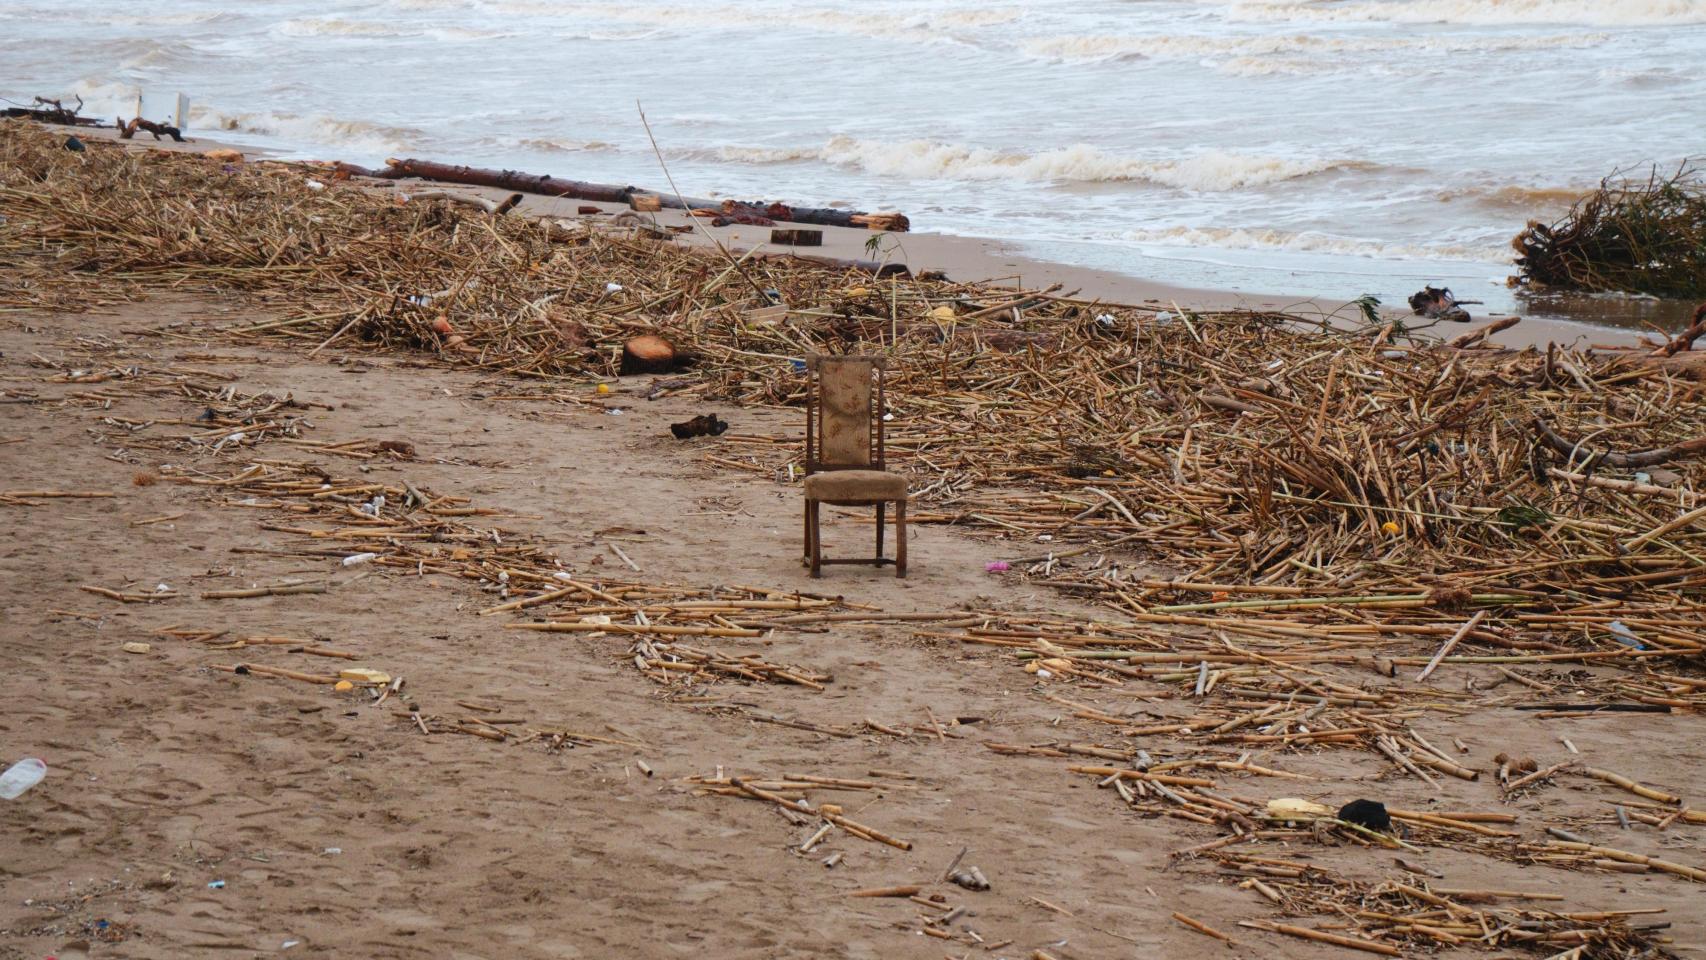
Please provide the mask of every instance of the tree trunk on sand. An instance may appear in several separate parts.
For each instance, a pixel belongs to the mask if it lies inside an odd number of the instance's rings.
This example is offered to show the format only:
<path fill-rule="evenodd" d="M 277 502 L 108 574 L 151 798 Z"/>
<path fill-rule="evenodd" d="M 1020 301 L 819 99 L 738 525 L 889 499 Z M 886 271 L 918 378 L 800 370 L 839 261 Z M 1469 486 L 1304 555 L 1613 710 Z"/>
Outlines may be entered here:
<path fill-rule="evenodd" d="M 634 187 L 592 183 L 504 170 L 493 170 L 410 159 L 389 159 L 387 169 L 374 175 L 389 179 L 405 177 L 481 186 L 596 202 L 631 204 L 635 196 L 656 196 L 661 207 L 669 209 L 716 210 L 725 215 L 744 215 L 805 224 L 905 231 L 909 229 L 909 220 L 902 214 L 878 214 L 827 208 L 798 208 L 779 203 L 743 202 L 697 198 L 679 198 L 672 194 L 659 194 Z"/>

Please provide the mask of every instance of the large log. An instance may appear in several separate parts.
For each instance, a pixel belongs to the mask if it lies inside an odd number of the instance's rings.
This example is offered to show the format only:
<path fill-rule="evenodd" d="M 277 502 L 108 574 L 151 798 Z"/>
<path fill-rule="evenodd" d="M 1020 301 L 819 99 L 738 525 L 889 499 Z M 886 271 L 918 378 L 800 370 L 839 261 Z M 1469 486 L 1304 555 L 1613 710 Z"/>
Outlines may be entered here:
<path fill-rule="evenodd" d="M 625 342 L 619 370 L 620 376 L 643 373 L 664 373 L 674 370 L 682 359 L 673 345 L 667 339 L 654 335 L 641 335 Z"/>
<path fill-rule="evenodd" d="M 717 209 L 728 215 L 753 216 L 804 224 L 907 231 L 911 225 L 903 214 L 875 214 L 840 209 L 792 207 L 778 202 L 716 200 L 701 198 L 681 198 L 674 195 L 627 186 L 601 184 L 505 170 L 493 170 L 419 160 L 391 158 L 387 160 L 388 169 L 376 175 L 390 179 L 410 177 L 599 202 L 631 204 L 635 196 L 656 196 L 662 207 L 672 209 Z"/>

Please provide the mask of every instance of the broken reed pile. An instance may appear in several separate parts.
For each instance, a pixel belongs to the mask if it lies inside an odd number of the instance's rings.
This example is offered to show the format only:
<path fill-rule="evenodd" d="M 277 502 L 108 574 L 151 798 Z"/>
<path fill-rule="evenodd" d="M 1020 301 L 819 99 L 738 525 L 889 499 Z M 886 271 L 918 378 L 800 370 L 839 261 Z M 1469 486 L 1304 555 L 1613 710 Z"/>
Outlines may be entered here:
<path fill-rule="evenodd" d="M 292 339 L 310 350 L 367 346 L 424 350 L 493 373 L 566 380 L 613 374 L 625 339 L 659 333 L 697 355 L 703 393 L 751 403 L 801 404 L 806 384 L 795 360 L 811 352 L 884 351 L 891 359 L 891 460 L 914 473 L 914 492 L 941 505 L 932 516 L 1023 538 L 1051 576 L 1125 610 L 1328 617 L 1369 607 L 1384 616 L 1449 617 L 1466 605 L 1562 614 L 1552 629 L 1568 644 L 1605 638 L 1603 619 L 1569 612 L 1597 597 L 1617 596 L 1658 623 L 1697 615 L 1706 576 L 1706 524 L 1699 523 L 1706 430 L 1702 386 L 1657 365 L 1577 351 L 1512 354 L 1450 350 L 1376 330 L 1350 334 L 1304 328 L 1295 316 L 1245 312 L 1202 314 L 1090 303 L 1029 291 L 910 277 L 881 278 L 795 259 L 740 258 L 661 242 L 651 233 L 492 215 L 439 201 L 407 201 L 289 164 L 230 165 L 191 155 L 97 149 L 74 155 L 39 128 L 18 122 L 0 129 L 0 252 L 19 280 L 0 304 L 72 307 L 186 284 L 241 292 L 280 314 L 224 333 Z M 1263 595 L 1164 608 L 1106 564 L 1067 575 L 1067 541 L 1126 548 L 1199 583 L 1254 587 Z M 757 469 L 781 469 L 796 447 L 782 441 Z"/>
<path fill-rule="evenodd" d="M 1614 174 L 1602 181 L 1598 189 L 1577 202 L 1567 214 L 1550 225 L 1531 220 L 1511 244 L 1518 254 L 1519 282 L 1538 289 L 1644 293 L 1655 296 L 1697 299 L 1706 296 L 1706 175 L 1698 160 L 1687 160 L 1669 175 L 1654 167 L 1644 181 Z"/>

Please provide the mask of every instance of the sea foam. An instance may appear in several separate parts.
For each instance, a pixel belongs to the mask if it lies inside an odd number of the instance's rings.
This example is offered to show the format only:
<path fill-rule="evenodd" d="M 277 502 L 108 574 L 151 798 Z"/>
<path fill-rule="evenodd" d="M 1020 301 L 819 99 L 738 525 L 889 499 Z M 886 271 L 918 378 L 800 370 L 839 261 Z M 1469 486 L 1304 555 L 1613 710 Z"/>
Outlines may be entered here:
<path fill-rule="evenodd" d="M 768 163 L 815 161 L 863 170 L 874 174 L 921 180 L 1061 182 L 1093 183 L 1144 182 L 1191 191 L 1226 191 L 1275 183 L 1340 169 L 1363 169 L 1369 165 L 1353 160 L 1278 157 L 1209 150 L 1182 159 L 1154 159 L 1116 155 L 1082 143 L 1034 153 L 1030 153 L 921 140 L 898 142 L 837 136 L 818 147 L 719 148 L 713 157 L 727 162 Z"/>
<path fill-rule="evenodd" d="M 1295 0 L 1247 0 L 1233 4 L 1228 18 L 1237 21 L 1348 21 L 1482 25 L 1562 24 L 1598 26 L 1650 26 L 1706 23 L 1706 0 L 1354 0 L 1350 2 L 1299 2 Z"/>

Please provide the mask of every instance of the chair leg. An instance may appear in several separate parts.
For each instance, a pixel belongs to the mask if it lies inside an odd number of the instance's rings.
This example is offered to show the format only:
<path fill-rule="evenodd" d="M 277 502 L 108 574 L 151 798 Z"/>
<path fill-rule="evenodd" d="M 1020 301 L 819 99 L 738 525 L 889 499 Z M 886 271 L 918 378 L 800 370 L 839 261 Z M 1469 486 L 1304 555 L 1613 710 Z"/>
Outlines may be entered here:
<path fill-rule="evenodd" d="M 896 569 L 898 578 L 906 577 L 907 559 L 906 513 L 907 502 L 904 498 L 897 501 L 895 511 L 896 535 Z"/>
<path fill-rule="evenodd" d="M 809 566 L 812 553 L 812 533 L 810 500 L 803 500 L 803 542 L 801 562 L 802 566 Z"/>
<path fill-rule="evenodd" d="M 812 578 L 821 578 L 821 533 L 819 501 L 815 500 L 808 500 L 808 523 L 811 532 L 810 537 L 811 551 L 810 574 Z"/>
<path fill-rule="evenodd" d="M 880 502 L 876 506 L 876 559 L 880 561 L 883 557 L 885 533 L 885 513 L 886 503 Z"/>

